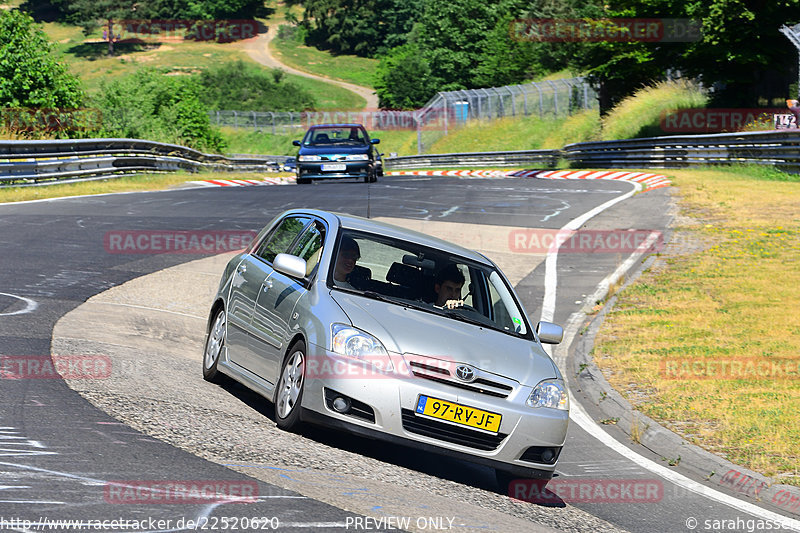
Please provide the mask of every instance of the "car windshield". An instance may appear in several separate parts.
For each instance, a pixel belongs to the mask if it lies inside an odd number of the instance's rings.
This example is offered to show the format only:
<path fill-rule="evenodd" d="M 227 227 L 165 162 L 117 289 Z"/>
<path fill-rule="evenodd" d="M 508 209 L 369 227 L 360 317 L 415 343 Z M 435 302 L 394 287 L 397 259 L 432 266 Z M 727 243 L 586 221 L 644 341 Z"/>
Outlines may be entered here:
<path fill-rule="evenodd" d="M 307 132 L 303 144 L 309 146 L 348 145 L 364 145 L 368 143 L 366 133 L 361 127 L 355 126 L 339 126 L 335 127 L 321 127 L 313 128 Z"/>
<path fill-rule="evenodd" d="M 409 242 L 380 235 L 343 230 L 338 237 L 333 264 L 328 277 L 330 287 L 360 294 L 365 297 L 383 300 L 514 335 L 532 338 L 523 313 L 507 284 L 495 268 L 463 257 Z"/>

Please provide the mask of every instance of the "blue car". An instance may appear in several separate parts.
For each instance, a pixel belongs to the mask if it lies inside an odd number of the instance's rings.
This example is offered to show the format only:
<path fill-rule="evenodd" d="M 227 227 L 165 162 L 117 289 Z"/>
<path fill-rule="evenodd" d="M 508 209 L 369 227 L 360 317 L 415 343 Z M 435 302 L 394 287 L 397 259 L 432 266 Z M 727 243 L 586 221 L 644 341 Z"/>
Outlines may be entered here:
<path fill-rule="evenodd" d="M 297 184 L 305 184 L 317 179 L 359 178 L 368 183 L 377 181 L 378 167 L 376 163 L 377 153 L 374 147 L 380 140 L 370 138 L 362 124 L 326 124 L 312 126 L 306 133 L 302 141 L 294 140 L 293 144 L 299 147 L 297 159 Z"/>

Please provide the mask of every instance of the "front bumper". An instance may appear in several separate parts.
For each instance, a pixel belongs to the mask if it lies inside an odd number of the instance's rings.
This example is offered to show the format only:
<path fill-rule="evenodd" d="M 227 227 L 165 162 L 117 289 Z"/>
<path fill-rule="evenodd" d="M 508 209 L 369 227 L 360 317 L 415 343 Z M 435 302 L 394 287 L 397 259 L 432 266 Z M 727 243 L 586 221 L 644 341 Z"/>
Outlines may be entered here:
<path fill-rule="evenodd" d="M 302 179 L 355 178 L 362 178 L 369 175 L 370 161 L 358 161 L 356 162 L 337 162 L 345 165 L 345 170 L 323 170 L 323 165 L 337 164 L 330 162 L 306 162 L 298 163 L 297 168 L 297 177 Z"/>
<path fill-rule="evenodd" d="M 568 412 L 554 409 L 533 409 L 524 404 L 532 390 L 530 386 L 519 385 L 505 398 L 459 389 L 448 384 L 392 371 L 384 372 L 352 359 L 340 356 L 318 346 L 310 345 L 309 350 L 310 361 L 324 362 L 328 370 L 318 373 L 319 364 L 314 368 L 308 367 L 302 404 L 304 419 L 373 438 L 390 441 L 433 452 L 457 457 L 522 476 L 549 479 L 555 469 L 558 455 L 565 442 L 568 423 Z M 417 415 L 415 409 L 420 394 L 499 414 L 503 416 L 498 432 L 494 434 Z M 345 415 L 332 407 L 332 398 L 342 396 L 353 402 L 354 409 Z M 555 455 L 550 462 L 542 462 L 538 450 L 551 450 Z M 397 354 L 392 354 L 392 361 L 403 358 Z"/>

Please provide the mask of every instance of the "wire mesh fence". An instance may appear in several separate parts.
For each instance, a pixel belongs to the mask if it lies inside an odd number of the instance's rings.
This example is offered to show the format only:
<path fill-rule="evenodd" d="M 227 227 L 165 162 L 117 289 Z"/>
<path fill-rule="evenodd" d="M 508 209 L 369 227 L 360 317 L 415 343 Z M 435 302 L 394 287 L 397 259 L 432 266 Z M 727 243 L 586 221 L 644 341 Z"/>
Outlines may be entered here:
<path fill-rule="evenodd" d="M 301 136 L 304 130 L 313 125 L 327 123 L 361 123 L 371 132 L 391 130 L 412 130 L 417 132 L 418 153 L 422 154 L 436 141 L 454 129 L 474 121 L 519 116 L 558 117 L 597 107 L 597 94 L 583 77 L 548 81 L 492 88 L 442 92 L 437 93 L 423 108 L 411 111 L 378 110 L 278 112 L 238 111 L 210 111 L 211 122 L 219 126 L 251 129 L 265 133 Z"/>

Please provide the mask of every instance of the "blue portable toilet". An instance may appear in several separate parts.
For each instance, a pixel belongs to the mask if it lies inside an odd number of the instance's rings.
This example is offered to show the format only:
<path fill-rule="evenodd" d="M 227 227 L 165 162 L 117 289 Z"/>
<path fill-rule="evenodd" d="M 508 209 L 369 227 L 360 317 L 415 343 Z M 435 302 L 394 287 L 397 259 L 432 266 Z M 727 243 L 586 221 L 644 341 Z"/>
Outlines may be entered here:
<path fill-rule="evenodd" d="M 462 122 L 466 122 L 468 117 L 469 109 L 469 103 L 466 101 L 458 101 L 453 103 L 455 113 L 455 117 L 457 121 Z"/>

